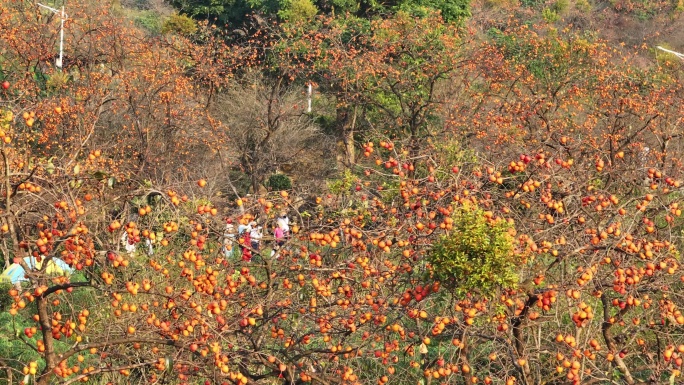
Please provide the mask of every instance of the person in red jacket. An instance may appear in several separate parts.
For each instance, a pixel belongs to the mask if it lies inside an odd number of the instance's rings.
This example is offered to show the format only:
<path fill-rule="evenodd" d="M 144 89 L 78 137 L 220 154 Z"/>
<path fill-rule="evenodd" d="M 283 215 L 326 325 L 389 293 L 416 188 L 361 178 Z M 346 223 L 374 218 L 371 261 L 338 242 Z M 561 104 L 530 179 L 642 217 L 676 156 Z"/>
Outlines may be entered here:
<path fill-rule="evenodd" d="M 242 260 L 247 262 L 251 261 L 252 256 L 251 249 L 251 244 L 250 233 L 249 231 L 245 231 L 242 236 L 243 243 L 242 244 Z"/>

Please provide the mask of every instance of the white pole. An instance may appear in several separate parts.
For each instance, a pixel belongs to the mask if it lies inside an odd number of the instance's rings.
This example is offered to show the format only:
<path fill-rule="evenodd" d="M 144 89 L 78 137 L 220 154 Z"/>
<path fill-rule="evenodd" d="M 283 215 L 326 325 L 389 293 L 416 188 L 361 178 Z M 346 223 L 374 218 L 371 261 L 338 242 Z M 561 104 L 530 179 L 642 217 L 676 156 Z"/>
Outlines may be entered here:
<path fill-rule="evenodd" d="M 672 54 L 683 60 L 684 60 L 684 54 L 670 50 L 660 46 L 657 46 L 656 48 L 668 53 Z"/>
<path fill-rule="evenodd" d="M 64 28 L 64 23 L 65 19 L 64 6 L 62 6 L 61 12 L 61 16 L 60 37 L 60 46 L 59 57 L 56 63 L 56 67 L 62 69 L 63 61 L 63 50 Z"/>
<path fill-rule="evenodd" d="M 59 56 L 55 62 L 56 67 L 61 70 L 63 65 L 63 50 L 64 28 L 64 22 L 68 16 L 65 13 L 64 6 L 62 6 L 61 11 L 51 7 L 44 5 L 38 2 L 37 5 L 44 8 L 49 10 L 54 13 L 60 15 L 61 22 L 60 27 L 60 49 Z"/>
<path fill-rule="evenodd" d="M 307 113 L 311 113 L 312 109 L 312 83 L 309 83 L 307 89 Z"/>

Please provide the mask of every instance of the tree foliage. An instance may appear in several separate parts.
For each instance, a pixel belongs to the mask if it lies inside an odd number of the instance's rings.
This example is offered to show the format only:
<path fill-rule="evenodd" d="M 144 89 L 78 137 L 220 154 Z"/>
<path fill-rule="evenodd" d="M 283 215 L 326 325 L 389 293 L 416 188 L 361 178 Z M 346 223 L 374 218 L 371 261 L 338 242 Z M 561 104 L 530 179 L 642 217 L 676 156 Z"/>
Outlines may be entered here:
<path fill-rule="evenodd" d="M 232 28 L 247 26 L 250 14 L 256 14 L 269 18 L 273 18 L 283 22 L 294 22 L 307 21 L 319 14 L 330 16 L 338 15 L 371 19 L 381 17 L 401 11 L 417 17 L 424 17 L 436 12 L 440 12 L 446 22 L 453 23 L 462 23 L 470 14 L 470 2 L 466 0 L 405 0 L 386 2 L 380 2 L 373 0 L 320 0 L 316 1 L 304 0 L 175 0 L 171 2 L 178 11 L 194 18 L 216 22 L 220 25 L 228 25 Z"/>
<path fill-rule="evenodd" d="M 512 227 L 506 222 L 502 220 L 492 222 L 487 220 L 487 216 L 492 214 L 479 209 L 470 207 L 456 209 L 451 220 L 447 219 L 447 223 L 452 223 L 453 230 L 443 236 L 433 245 L 433 249 L 429 253 L 427 259 L 436 278 L 446 286 L 460 294 L 475 293 L 487 297 L 497 292 L 496 286 L 508 289 L 514 289 L 517 283 L 517 276 L 515 270 L 518 265 L 513 244 Z"/>
<path fill-rule="evenodd" d="M 290 190 L 292 187 L 292 182 L 290 178 L 283 174 L 272 174 L 268 179 L 268 186 L 275 191 Z"/>
<path fill-rule="evenodd" d="M 165 20 L 161 28 L 161 33 L 167 33 L 172 32 L 183 35 L 191 35 L 197 31 L 197 26 L 195 21 L 188 17 L 184 15 L 173 15 L 166 20 Z"/>

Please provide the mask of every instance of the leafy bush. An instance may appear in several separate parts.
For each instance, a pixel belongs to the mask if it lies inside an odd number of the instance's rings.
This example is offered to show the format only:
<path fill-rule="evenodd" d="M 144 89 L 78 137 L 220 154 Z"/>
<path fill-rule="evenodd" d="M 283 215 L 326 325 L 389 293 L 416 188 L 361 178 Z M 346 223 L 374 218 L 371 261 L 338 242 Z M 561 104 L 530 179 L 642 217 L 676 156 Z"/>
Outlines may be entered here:
<path fill-rule="evenodd" d="M 41 336 L 39 332 L 32 338 L 25 338 L 30 342 L 27 343 L 16 337 L 16 333 L 21 331 L 25 328 L 37 325 L 26 317 L 13 317 L 7 312 L 0 312 L 0 356 L 5 364 L 16 371 L 20 371 L 24 362 L 35 361 L 40 362 L 40 354 L 30 346 L 35 346 L 36 341 Z M 0 373 L 0 383 L 8 384 L 4 368 Z"/>
<path fill-rule="evenodd" d="M 285 190 L 289 190 L 292 188 L 292 184 L 291 180 L 287 175 L 283 174 L 272 174 L 269 178 L 267 183 L 268 187 L 275 191 Z"/>
<path fill-rule="evenodd" d="M 318 12 L 318 8 L 313 4 L 311 0 L 293 0 L 289 2 L 287 7 L 279 11 L 278 15 L 284 20 L 293 22 L 296 21 L 308 20 L 314 17 Z"/>
<path fill-rule="evenodd" d="M 12 304 L 13 300 L 8 291 L 12 288 L 12 284 L 8 282 L 0 282 L 0 312 L 4 311 Z"/>
<path fill-rule="evenodd" d="M 545 8 L 542 12 L 542 15 L 545 21 L 549 23 L 553 23 L 559 20 L 561 18 L 560 17 L 557 12 L 549 8 Z"/>
<path fill-rule="evenodd" d="M 439 239 L 428 255 L 428 261 L 431 265 L 434 276 L 441 281 L 444 286 L 453 289 L 458 294 L 463 295 L 470 292 L 474 292 L 486 297 L 494 295 L 498 287 L 511 288 L 518 283 L 511 225 L 503 220 L 492 220 L 479 208 L 464 207 L 455 211 L 453 218 L 453 230 Z"/>
<path fill-rule="evenodd" d="M 591 10 L 591 5 L 588 0 L 578 0 L 575 2 L 575 6 L 577 9 L 578 10 L 582 12 L 587 12 Z"/>
<path fill-rule="evenodd" d="M 164 34 L 172 32 L 182 35 L 189 35 L 195 33 L 197 30 L 197 25 L 195 21 L 189 17 L 184 15 L 173 15 L 166 20 L 161 27 L 161 32 Z"/>
<path fill-rule="evenodd" d="M 568 0 L 558 0 L 552 5 L 551 9 L 558 14 L 562 14 L 568 8 L 569 4 Z"/>
<path fill-rule="evenodd" d="M 63 72 L 55 72 L 48 77 L 46 81 L 46 88 L 50 91 L 57 91 L 66 88 L 67 84 L 69 81 L 69 75 Z"/>
<path fill-rule="evenodd" d="M 413 16 L 420 17 L 425 17 L 436 10 L 439 10 L 444 21 L 449 23 L 454 22 L 461 22 L 471 16 L 470 4 L 470 0 L 412 0 L 408 1 L 404 0 L 399 2 L 396 8 Z"/>
<path fill-rule="evenodd" d="M 161 21 L 158 14 L 152 11 L 142 11 L 134 17 L 135 24 L 153 33 L 159 33 L 161 26 Z"/>
<path fill-rule="evenodd" d="M 535 8 L 543 4 L 543 1 L 541 0 L 521 0 L 521 5 L 525 7 L 531 8 Z"/>
<path fill-rule="evenodd" d="M 350 194 L 353 186 L 357 181 L 358 178 L 349 170 L 345 170 L 343 175 L 338 179 L 334 179 L 327 182 L 329 191 L 334 194 L 340 194 L 345 195 Z"/>

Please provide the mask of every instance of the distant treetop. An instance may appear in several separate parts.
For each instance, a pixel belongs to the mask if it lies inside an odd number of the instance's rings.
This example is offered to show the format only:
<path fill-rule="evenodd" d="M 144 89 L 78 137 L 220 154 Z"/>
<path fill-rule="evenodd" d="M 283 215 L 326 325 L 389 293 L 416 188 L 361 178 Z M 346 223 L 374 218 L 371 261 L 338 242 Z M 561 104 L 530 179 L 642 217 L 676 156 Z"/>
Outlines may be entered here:
<path fill-rule="evenodd" d="M 345 15 L 349 14 L 357 17 L 370 19 L 390 15 L 400 10 L 416 16 L 422 17 L 435 10 L 440 11 L 444 21 L 448 23 L 459 22 L 470 16 L 470 0 L 390 0 L 386 1 L 370 0 L 172 0 L 171 2 L 181 13 L 197 19 L 212 20 L 219 24 L 226 24 L 236 28 L 245 24 L 248 16 L 253 13 L 276 19 L 282 22 L 297 21 L 310 18 L 318 14 L 337 15 Z"/>

